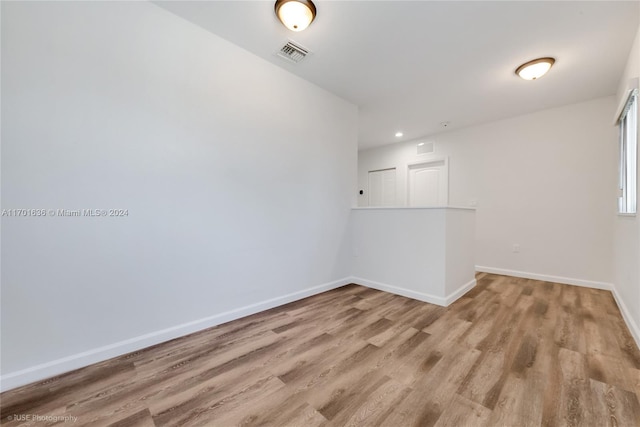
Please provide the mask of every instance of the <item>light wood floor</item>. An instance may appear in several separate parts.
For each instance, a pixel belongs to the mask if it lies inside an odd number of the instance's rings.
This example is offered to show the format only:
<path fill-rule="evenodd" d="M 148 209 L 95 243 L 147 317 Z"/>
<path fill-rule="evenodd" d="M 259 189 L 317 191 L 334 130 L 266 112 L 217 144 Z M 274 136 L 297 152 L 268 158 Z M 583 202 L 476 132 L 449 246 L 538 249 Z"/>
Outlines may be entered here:
<path fill-rule="evenodd" d="M 640 426 L 640 355 L 609 292 L 503 276 L 480 274 L 478 286 L 447 309 L 359 286 L 351 285 L 134 353 L 1 395 L 2 425 L 12 426 L 22 424 L 7 417 L 21 415 L 77 416 L 77 422 L 59 420 L 57 425 L 170 426 L 387 426 L 391 427 L 414 426 Z"/>

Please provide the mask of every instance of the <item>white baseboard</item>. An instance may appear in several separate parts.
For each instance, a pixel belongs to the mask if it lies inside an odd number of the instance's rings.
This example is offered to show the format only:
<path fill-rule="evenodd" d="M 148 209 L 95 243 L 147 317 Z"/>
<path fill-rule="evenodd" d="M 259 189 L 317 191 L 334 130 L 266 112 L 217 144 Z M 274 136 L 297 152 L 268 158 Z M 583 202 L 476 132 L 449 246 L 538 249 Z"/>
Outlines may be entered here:
<path fill-rule="evenodd" d="M 194 321 L 100 347 L 17 371 L 0 376 L 0 393 L 5 391 L 68 372 L 164 342 L 243 317 L 311 296 L 352 283 L 351 278 L 344 278 L 339 280 L 313 287 L 232 310 Z"/>
<path fill-rule="evenodd" d="M 634 320 L 631 316 L 625 304 L 614 286 L 612 292 L 615 300 L 619 308 L 623 318 L 635 341 L 639 349 L 640 347 L 640 328 L 638 324 Z"/>
<path fill-rule="evenodd" d="M 610 283 L 591 281 L 587 280 L 547 275 L 528 272 L 481 266 L 476 266 L 476 271 L 480 272 L 524 278 L 572 285 L 612 291 L 614 286 Z"/>
<path fill-rule="evenodd" d="M 476 285 L 476 280 L 474 279 L 463 285 L 451 294 L 445 297 L 441 297 L 430 294 L 419 292 L 404 288 L 386 284 L 358 277 L 351 277 L 351 281 L 356 284 L 375 289 L 403 296 L 421 301 L 446 307 L 459 298 Z"/>
<path fill-rule="evenodd" d="M 353 283 L 367 287 L 414 299 L 425 302 L 442 306 L 446 306 L 446 300 L 445 298 L 425 293 L 423 293 L 395 286 L 381 283 L 358 277 L 352 277 L 351 279 Z"/>
<path fill-rule="evenodd" d="M 476 286 L 477 282 L 475 278 L 463 285 L 445 298 L 446 306 L 448 306 L 460 298 L 474 287 Z"/>

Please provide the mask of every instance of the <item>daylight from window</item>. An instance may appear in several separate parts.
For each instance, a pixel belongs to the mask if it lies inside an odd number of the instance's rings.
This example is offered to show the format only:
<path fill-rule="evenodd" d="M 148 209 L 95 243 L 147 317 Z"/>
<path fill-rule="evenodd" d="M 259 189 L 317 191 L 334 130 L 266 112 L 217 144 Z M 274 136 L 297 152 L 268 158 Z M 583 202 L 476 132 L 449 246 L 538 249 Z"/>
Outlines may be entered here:
<path fill-rule="evenodd" d="M 620 178 L 618 211 L 622 214 L 636 214 L 637 184 L 637 126 L 638 90 L 636 89 L 630 95 L 620 117 L 619 123 L 620 135 Z"/>

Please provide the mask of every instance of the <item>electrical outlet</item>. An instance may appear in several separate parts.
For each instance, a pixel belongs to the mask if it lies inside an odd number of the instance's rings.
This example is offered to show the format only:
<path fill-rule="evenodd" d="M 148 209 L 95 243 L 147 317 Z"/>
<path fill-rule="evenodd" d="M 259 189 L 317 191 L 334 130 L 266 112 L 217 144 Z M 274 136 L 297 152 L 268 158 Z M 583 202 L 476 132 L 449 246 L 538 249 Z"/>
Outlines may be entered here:
<path fill-rule="evenodd" d="M 519 253 L 520 251 L 520 244 L 513 244 L 513 253 Z"/>

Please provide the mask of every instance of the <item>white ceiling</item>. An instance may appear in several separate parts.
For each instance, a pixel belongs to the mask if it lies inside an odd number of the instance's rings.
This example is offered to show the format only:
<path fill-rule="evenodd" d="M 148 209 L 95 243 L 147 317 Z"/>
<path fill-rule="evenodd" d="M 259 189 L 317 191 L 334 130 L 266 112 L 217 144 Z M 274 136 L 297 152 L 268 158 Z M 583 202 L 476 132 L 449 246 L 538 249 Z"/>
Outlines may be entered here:
<path fill-rule="evenodd" d="M 359 145 L 361 149 L 420 137 L 443 131 L 440 122 L 451 121 L 448 130 L 582 101 L 615 93 L 638 26 L 640 11 L 638 1 L 467 1 L 316 1 L 317 18 L 306 31 L 295 33 L 288 30 L 275 18 L 272 1 L 161 1 L 156 4 L 359 106 L 360 116 Z M 548 75 L 536 81 L 523 81 L 514 74 L 515 68 L 522 63 L 541 56 L 554 56 L 557 62 Z M 299 64 L 292 64 L 276 56 L 276 52 L 290 38 L 314 52 Z M 395 131 L 404 131 L 404 138 L 395 138 Z"/>

